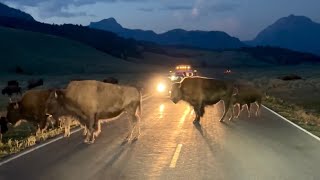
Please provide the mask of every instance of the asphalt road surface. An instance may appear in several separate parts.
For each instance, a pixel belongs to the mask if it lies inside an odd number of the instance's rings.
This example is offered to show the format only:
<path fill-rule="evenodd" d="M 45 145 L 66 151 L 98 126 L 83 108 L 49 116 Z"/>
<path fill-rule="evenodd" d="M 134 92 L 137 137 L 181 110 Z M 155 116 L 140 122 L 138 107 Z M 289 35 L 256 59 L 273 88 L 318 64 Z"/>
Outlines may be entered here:
<path fill-rule="evenodd" d="M 245 110 L 239 119 L 232 122 L 219 123 L 222 108 L 220 104 L 207 108 L 205 116 L 201 122 L 201 126 L 195 126 L 192 122 L 194 115 L 193 110 L 185 103 L 174 104 L 168 99 L 152 98 L 143 102 L 142 133 L 139 139 L 132 143 L 122 143 L 128 131 L 128 122 L 125 115 L 117 120 L 103 125 L 102 133 L 96 140 L 95 144 L 90 145 L 84 144 L 81 132 L 77 132 L 70 137 L 57 141 L 0 166 L 0 180 L 90 180 L 141 179 L 191 179 L 262 180 L 316 180 L 320 179 L 320 142 L 312 137 L 286 122 L 265 109 L 262 110 L 261 117 L 257 118 L 248 118 Z"/>

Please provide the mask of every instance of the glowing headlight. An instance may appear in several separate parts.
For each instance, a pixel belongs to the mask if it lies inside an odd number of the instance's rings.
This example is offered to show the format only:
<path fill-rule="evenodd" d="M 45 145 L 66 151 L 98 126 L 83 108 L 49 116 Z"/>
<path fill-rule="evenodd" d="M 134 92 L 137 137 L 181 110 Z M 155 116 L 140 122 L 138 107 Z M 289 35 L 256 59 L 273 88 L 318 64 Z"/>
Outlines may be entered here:
<path fill-rule="evenodd" d="M 174 81 L 178 79 L 178 77 L 173 75 L 170 77 L 171 81 Z"/>
<path fill-rule="evenodd" d="M 166 86 L 164 84 L 160 83 L 157 85 L 157 91 L 160 92 L 164 92 L 166 88 Z"/>

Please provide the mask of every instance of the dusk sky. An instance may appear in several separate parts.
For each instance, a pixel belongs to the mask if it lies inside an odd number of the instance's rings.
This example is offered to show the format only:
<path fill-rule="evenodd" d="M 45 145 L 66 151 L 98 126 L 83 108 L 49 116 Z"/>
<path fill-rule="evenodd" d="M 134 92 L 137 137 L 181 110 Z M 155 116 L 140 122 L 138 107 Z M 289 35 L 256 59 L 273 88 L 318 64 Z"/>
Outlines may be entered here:
<path fill-rule="evenodd" d="M 88 25 L 92 21 L 96 21 L 110 17 L 114 17 L 122 26 L 129 28 L 137 28 L 147 30 L 153 30 L 158 33 L 164 32 L 176 28 L 182 28 L 188 30 L 215 30 L 224 31 L 231 35 L 239 38 L 242 40 L 249 40 L 254 38 L 258 32 L 281 17 L 287 16 L 291 14 L 308 16 L 316 22 L 320 22 L 320 15 L 319 10 L 320 4 L 320 0 L 0 0 L 10 6 L 21 9 L 31 14 L 37 21 L 59 24 L 68 23 Z"/>

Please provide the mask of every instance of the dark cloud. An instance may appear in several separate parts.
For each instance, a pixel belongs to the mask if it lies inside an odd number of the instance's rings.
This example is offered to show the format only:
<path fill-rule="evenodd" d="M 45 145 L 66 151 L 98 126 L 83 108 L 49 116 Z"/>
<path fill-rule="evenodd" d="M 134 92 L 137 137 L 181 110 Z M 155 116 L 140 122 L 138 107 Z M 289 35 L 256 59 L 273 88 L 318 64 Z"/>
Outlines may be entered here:
<path fill-rule="evenodd" d="M 91 16 L 93 15 L 89 15 L 84 12 L 76 12 L 76 13 L 68 11 L 68 7 L 71 6 L 80 7 L 78 6 L 89 5 L 99 3 L 104 3 L 125 2 L 132 2 L 149 1 L 147 0 L 0 0 L 0 2 L 8 3 L 13 4 L 17 7 L 21 9 L 22 9 L 27 6 L 32 7 L 37 7 L 39 11 L 39 16 L 43 18 L 54 17 L 65 17 L 86 16 Z"/>
<path fill-rule="evenodd" d="M 193 6 L 189 5 L 169 5 L 165 7 L 164 6 L 163 10 L 192 10 Z"/>
<path fill-rule="evenodd" d="M 152 8 L 140 8 L 137 10 L 141 11 L 146 12 L 152 12 L 156 9 Z"/>
<path fill-rule="evenodd" d="M 233 2 L 226 2 L 210 3 L 209 1 L 205 1 L 199 0 L 197 2 L 192 9 L 192 15 L 196 17 L 197 16 L 206 16 L 217 13 L 221 13 L 226 12 L 233 11 L 240 7 L 240 4 Z"/>
<path fill-rule="evenodd" d="M 238 8 L 239 6 L 239 4 L 235 3 L 218 3 L 220 4 L 216 4 L 208 7 L 211 11 L 218 12 L 232 11 Z"/>

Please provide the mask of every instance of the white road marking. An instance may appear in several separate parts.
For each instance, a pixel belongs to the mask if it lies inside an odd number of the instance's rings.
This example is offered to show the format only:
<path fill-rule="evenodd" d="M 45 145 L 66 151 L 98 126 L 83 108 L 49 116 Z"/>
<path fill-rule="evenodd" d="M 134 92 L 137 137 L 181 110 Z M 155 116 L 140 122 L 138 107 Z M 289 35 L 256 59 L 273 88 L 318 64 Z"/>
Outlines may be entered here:
<path fill-rule="evenodd" d="M 176 166 L 176 164 L 180 154 L 182 146 L 182 144 L 178 144 L 176 148 L 176 150 L 173 157 L 172 158 L 171 162 L 169 167 L 171 168 L 175 168 Z"/>
<path fill-rule="evenodd" d="M 0 166 L 1 166 L 11 161 L 23 156 L 32 152 L 45 146 L 55 142 L 64 138 L 63 135 L 59 135 L 59 136 L 50 140 L 49 141 L 39 145 L 35 145 L 35 146 L 27 150 L 23 151 L 22 152 L 12 156 L 12 157 L 9 158 L 2 161 L 0 161 Z M 75 133 L 81 130 L 82 128 L 79 127 L 71 131 L 70 135 Z M 142 101 L 145 101 L 152 97 L 152 95 L 147 95 L 142 98 Z"/>
<path fill-rule="evenodd" d="M 279 117 L 283 120 L 289 123 L 300 130 L 311 136 L 317 140 L 320 141 L 320 138 L 308 131 L 304 129 L 298 125 L 294 123 L 286 118 L 282 116 L 276 112 L 267 107 L 263 105 L 263 107 L 275 115 Z"/>

